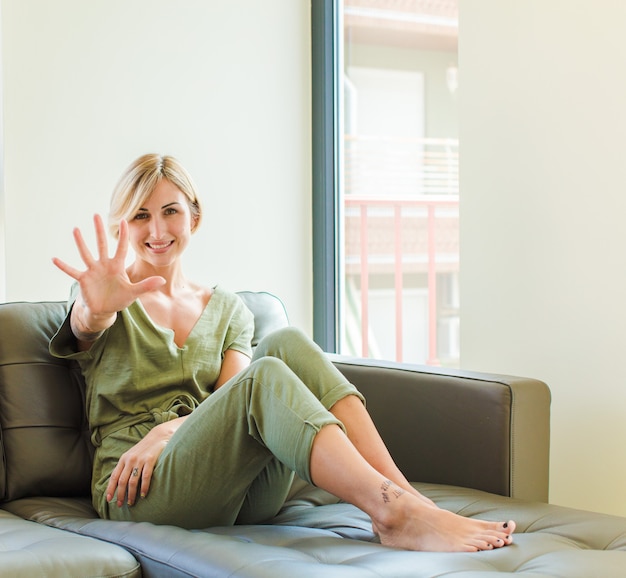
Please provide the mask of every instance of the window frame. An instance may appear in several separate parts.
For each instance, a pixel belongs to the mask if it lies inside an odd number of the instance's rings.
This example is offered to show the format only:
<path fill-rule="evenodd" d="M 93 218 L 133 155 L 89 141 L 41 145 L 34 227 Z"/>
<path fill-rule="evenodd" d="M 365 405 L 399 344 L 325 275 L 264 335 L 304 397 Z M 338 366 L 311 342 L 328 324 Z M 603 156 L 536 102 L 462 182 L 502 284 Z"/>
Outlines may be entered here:
<path fill-rule="evenodd" d="M 339 121 L 340 105 L 339 62 L 341 23 L 340 3 L 335 0 L 311 0 L 312 102 L 312 190 L 313 250 L 313 338 L 324 351 L 337 352 L 339 344 L 339 293 L 340 289 L 339 258 L 340 236 L 338 224 L 339 213 L 340 151 L 340 130 Z"/>
<path fill-rule="evenodd" d="M 0 303 L 6 300 L 7 285 L 6 287 L 6 246 L 5 203 L 5 189 L 4 185 L 5 181 L 4 164 L 4 118 L 3 114 L 4 108 L 3 104 L 4 98 L 4 94 L 2 58 L 2 47 L 0 43 Z M 0 31 L 2 22 L 2 13 L 0 8 Z"/>

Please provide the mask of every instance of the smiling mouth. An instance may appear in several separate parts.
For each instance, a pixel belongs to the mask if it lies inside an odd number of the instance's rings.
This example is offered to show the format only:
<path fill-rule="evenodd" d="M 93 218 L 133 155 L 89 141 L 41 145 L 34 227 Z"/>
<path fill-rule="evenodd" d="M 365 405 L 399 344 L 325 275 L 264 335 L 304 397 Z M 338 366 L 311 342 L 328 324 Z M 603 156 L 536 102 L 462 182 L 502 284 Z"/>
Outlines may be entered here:
<path fill-rule="evenodd" d="M 166 249 L 173 244 L 173 240 L 168 242 L 154 243 L 146 243 L 146 246 L 151 249 L 156 251 L 160 251 Z"/>

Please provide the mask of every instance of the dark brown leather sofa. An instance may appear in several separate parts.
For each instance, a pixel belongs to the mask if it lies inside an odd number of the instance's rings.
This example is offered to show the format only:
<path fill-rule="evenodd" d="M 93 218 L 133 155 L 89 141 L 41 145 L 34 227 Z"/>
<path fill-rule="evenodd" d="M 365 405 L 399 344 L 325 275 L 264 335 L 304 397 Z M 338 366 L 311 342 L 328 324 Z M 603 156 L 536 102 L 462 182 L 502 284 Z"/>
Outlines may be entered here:
<path fill-rule="evenodd" d="M 0 304 L 0 575 L 15 577 L 123 576 L 178 577 L 198 576 L 368 578 L 438 577 L 473 578 L 497 576 L 584 578 L 626 576 L 626 519 L 548 505 L 548 478 L 550 394 L 547 385 L 537 380 L 429 368 L 331 356 L 334 362 L 366 396 L 369 410 L 402 470 L 424 492 L 443 507 L 470 517 L 499 520 L 514 518 L 518 525 L 514 546 L 469 555 L 396 551 L 377 544 L 366 516 L 357 509 L 298 481 L 280 514 L 267 525 L 209 528 L 193 532 L 170 526 L 105 521 L 96 517 L 89 500 L 91 451 L 84 409 L 83 382 L 76 365 L 50 357 L 47 343 L 66 312 L 63 302 Z M 280 301 L 265 293 L 242 293 L 242 297 L 256 316 L 257 337 L 288 322 Z"/>

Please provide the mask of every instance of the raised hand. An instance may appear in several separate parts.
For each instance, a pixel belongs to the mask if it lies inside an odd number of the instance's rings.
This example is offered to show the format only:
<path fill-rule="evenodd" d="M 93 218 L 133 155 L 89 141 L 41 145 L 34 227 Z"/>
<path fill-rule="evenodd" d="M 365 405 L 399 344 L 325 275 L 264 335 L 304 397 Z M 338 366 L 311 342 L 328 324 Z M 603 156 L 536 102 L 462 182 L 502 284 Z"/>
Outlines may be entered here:
<path fill-rule="evenodd" d="M 125 261 L 129 243 L 128 223 L 124 220 L 120 222 L 118 244 L 113 258 L 109 256 L 105 227 L 100 215 L 94 215 L 94 222 L 97 240 L 98 256 L 97 260 L 89 250 L 79 229 L 74 229 L 73 235 L 80 255 L 86 267 L 84 271 L 74 268 L 58 258 L 53 258 L 53 263 L 62 271 L 77 281 L 80 287 L 79 305 L 83 309 L 80 314 L 82 326 L 95 334 L 111 325 L 117 313 L 127 307 L 140 296 L 163 285 L 165 281 L 162 277 L 156 276 L 149 277 L 136 283 L 131 282 L 126 271 Z"/>

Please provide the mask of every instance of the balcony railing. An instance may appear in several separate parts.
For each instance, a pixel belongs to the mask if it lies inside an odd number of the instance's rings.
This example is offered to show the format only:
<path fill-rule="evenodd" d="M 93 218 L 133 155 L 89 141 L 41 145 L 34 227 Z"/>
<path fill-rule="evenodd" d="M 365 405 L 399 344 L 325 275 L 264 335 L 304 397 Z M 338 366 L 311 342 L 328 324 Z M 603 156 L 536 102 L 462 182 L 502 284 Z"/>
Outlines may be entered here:
<path fill-rule="evenodd" d="M 442 195 L 449 194 L 454 195 L 459 193 L 458 170 L 458 139 L 441 139 L 353 135 L 347 134 L 344 139 L 345 195 L 384 197 L 388 195 L 397 197 L 430 194 Z"/>
<path fill-rule="evenodd" d="M 405 324 L 413 321 L 406 318 L 404 304 L 406 288 L 421 283 L 427 294 L 427 352 L 424 361 L 432 365 L 440 364 L 438 330 L 443 317 L 450 314 L 458 316 L 458 305 L 438 304 L 438 278 L 449 273 L 455 280 L 459 269 L 458 146 L 456 141 L 427 139 L 380 139 L 347 137 L 345 161 L 346 180 L 344 202 L 344 266 L 346 279 L 357 286 L 360 303 L 360 337 L 361 349 L 358 353 L 366 357 L 371 355 L 370 281 L 375 279 L 377 286 L 391 286 L 393 290 L 393 309 L 389 316 L 395 327 L 395 360 L 403 361 Z"/>

